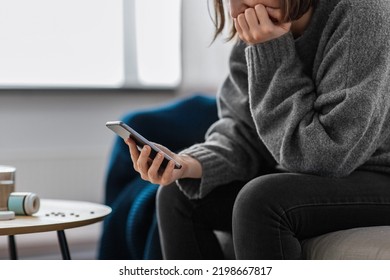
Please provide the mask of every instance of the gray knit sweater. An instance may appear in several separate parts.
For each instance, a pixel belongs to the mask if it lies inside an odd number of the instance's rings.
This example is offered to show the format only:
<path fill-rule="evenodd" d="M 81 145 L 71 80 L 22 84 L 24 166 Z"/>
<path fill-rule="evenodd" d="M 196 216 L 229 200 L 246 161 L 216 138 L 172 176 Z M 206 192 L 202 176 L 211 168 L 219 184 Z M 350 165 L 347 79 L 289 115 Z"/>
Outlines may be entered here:
<path fill-rule="evenodd" d="M 390 173 L 390 0 L 320 0 L 315 8 L 310 24 L 302 36 L 294 40 L 291 33 L 268 42 L 250 46 L 240 42 L 233 48 L 230 59 L 230 74 L 219 90 L 218 97 L 219 120 L 208 129 L 205 141 L 182 151 L 199 160 L 203 168 L 202 179 L 182 179 L 178 181 L 180 189 L 190 198 L 201 198 L 216 187 L 236 180 L 248 181 L 264 173 L 268 168 L 279 165 L 288 171 L 322 176 L 343 177 L 358 169 L 370 170 Z"/>

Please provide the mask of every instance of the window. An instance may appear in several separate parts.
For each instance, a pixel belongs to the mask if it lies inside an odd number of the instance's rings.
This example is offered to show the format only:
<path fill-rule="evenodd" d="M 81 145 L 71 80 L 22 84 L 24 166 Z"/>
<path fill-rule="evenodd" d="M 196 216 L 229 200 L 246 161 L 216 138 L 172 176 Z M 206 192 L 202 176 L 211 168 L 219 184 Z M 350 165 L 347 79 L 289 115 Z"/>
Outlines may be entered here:
<path fill-rule="evenodd" d="M 0 0 L 0 88 L 174 88 L 181 82 L 181 51 L 180 46 L 181 0 L 22 0 Z"/>

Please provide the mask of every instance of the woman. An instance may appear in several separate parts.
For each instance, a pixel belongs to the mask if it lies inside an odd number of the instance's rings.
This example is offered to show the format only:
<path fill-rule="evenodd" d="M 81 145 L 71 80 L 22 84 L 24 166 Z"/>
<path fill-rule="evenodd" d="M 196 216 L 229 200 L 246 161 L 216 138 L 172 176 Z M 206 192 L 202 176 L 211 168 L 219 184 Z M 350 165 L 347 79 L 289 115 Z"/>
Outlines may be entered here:
<path fill-rule="evenodd" d="M 230 73 L 218 93 L 219 120 L 208 129 L 205 141 L 171 156 L 184 166 L 177 171 L 171 162 L 164 171 L 159 170 L 161 155 L 151 162 L 148 158 L 150 147 L 146 147 L 139 153 L 131 140 L 127 141 L 135 168 L 145 180 L 162 185 L 159 189 L 157 207 L 163 254 L 166 259 L 221 259 L 223 256 L 212 230 L 231 231 L 237 259 L 302 259 L 301 241 L 305 239 L 333 231 L 357 227 L 390 224 L 390 37 L 390 7 L 387 0 L 370 1 L 360 0 L 229 0 L 230 13 L 239 39 L 232 51 L 230 59 Z M 217 35 L 224 28 L 223 0 L 215 0 L 217 20 Z"/>

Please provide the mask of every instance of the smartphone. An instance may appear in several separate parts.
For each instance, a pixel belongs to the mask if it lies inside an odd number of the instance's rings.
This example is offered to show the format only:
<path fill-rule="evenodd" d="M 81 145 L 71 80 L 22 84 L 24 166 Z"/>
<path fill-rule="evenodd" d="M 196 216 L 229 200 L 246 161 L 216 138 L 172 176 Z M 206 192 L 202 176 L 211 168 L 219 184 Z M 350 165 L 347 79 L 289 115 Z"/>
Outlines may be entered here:
<path fill-rule="evenodd" d="M 182 166 L 171 157 L 141 135 L 128 125 L 121 121 L 106 121 L 106 126 L 118 135 L 125 140 L 129 138 L 133 139 L 135 142 L 139 151 L 141 151 L 144 145 L 147 145 L 151 147 L 151 152 L 149 158 L 154 159 L 158 152 L 162 152 L 164 156 L 163 162 L 161 163 L 161 167 L 165 168 L 170 160 L 173 160 L 175 164 L 174 168 L 179 170 Z"/>

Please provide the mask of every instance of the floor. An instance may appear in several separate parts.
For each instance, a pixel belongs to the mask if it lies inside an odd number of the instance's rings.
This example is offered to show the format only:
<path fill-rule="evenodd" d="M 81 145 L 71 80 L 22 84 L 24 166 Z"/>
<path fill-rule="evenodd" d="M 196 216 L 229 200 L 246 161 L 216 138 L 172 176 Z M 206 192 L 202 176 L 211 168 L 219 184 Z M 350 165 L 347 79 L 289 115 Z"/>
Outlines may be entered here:
<path fill-rule="evenodd" d="M 97 259 L 97 249 L 96 247 L 88 246 L 84 246 L 82 247 L 77 249 L 73 248 L 70 248 L 70 253 L 72 261 L 73 260 L 93 260 Z M 41 254 L 30 255 L 22 256 L 20 253 L 19 259 L 30 260 L 58 260 L 62 259 L 61 253 L 52 251 Z"/>

